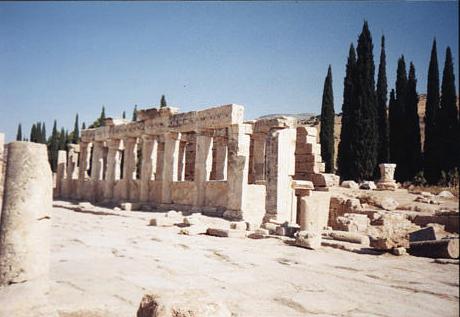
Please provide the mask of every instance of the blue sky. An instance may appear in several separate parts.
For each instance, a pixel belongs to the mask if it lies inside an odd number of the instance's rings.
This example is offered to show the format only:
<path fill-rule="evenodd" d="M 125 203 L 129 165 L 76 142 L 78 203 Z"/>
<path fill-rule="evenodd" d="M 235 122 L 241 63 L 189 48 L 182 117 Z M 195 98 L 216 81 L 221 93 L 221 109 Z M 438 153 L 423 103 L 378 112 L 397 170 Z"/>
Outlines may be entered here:
<path fill-rule="evenodd" d="M 161 94 L 165 94 L 169 105 L 178 106 L 183 111 L 197 110 L 214 105 L 236 103 L 246 106 L 246 118 L 251 119 L 263 114 L 313 112 L 319 114 L 324 80 L 328 65 L 332 65 L 336 113 L 341 111 L 345 64 L 350 43 L 357 41 L 364 19 L 368 20 L 374 42 L 374 57 L 377 70 L 380 36 L 385 33 L 389 85 L 393 88 L 397 58 L 404 53 L 407 62 L 413 61 L 416 68 L 419 92 L 425 92 L 429 57 L 433 36 L 437 37 L 439 62 L 442 73 L 446 46 L 451 46 L 458 79 L 458 2 L 64 2 L 1 2 L 0 7 L 0 130 L 6 132 L 8 141 L 14 139 L 18 123 L 22 122 L 24 134 L 28 136 L 32 122 L 45 120 L 48 134 L 55 118 L 59 125 L 72 130 L 75 113 L 88 124 L 98 116 L 104 104 L 108 116 L 120 117 L 124 109 L 130 118 L 134 104 L 144 108 L 159 104 Z"/>

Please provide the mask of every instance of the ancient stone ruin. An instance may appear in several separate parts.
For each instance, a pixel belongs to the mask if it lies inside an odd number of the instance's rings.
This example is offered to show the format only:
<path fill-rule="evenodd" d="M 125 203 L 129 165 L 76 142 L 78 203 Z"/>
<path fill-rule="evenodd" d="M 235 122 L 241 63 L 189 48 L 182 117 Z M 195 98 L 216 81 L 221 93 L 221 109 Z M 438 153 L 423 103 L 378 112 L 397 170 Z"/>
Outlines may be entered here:
<path fill-rule="evenodd" d="M 291 223 L 299 223 L 300 215 L 296 206 L 302 197 L 309 197 L 329 203 L 328 186 L 338 183 L 338 176 L 325 174 L 315 128 L 299 125 L 294 117 L 280 117 L 248 121 L 244 121 L 244 107 L 231 104 L 204 110 L 181 113 L 171 107 L 146 109 L 137 112 L 137 121 L 131 122 L 124 120 L 106 119 L 104 127 L 82 130 L 80 145 L 71 145 L 67 157 L 65 152 L 59 153 L 55 195 L 61 198 L 115 204 L 126 202 L 136 203 L 144 208 L 165 208 L 181 210 L 195 210 L 212 215 L 260 224 L 270 219 Z M 308 181 L 308 190 L 301 195 L 296 190 L 295 181 Z M 323 211 L 327 221 L 328 205 Z"/>

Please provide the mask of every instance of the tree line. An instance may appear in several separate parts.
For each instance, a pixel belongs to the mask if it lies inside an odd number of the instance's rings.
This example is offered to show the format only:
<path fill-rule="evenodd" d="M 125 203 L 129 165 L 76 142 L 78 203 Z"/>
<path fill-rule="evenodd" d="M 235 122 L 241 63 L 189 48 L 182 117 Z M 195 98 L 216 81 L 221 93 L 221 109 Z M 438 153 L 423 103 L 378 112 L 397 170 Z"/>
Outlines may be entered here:
<path fill-rule="evenodd" d="M 439 80 L 436 39 L 433 42 L 428 72 L 424 144 L 422 149 L 418 110 L 419 99 L 415 66 L 410 61 L 408 74 L 404 55 L 398 58 L 395 88 L 390 91 L 388 105 L 387 103 L 388 89 L 386 71 L 385 37 L 381 37 L 379 66 L 376 85 L 374 79 L 375 69 L 372 38 L 367 21 L 365 21 L 355 50 L 353 43 L 350 45 L 346 68 L 344 83 L 340 138 L 337 159 L 337 171 L 342 180 L 352 180 L 359 181 L 379 178 L 378 163 L 397 163 L 395 177 L 398 182 L 414 181 L 431 184 L 448 183 L 450 179 L 458 178 L 458 173 L 460 158 L 460 121 L 458 112 L 454 70 L 451 49 L 447 46 L 441 86 Z M 324 85 L 321 112 L 321 153 L 326 166 L 326 172 L 335 172 L 334 155 L 334 110 L 332 84 L 332 72 L 329 66 Z"/>
<path fill-rule="evenodd" d="M 19 122 L 16 137 L 16 141 L 27 141 L 37 143 L 46 144 L 48 151 L 48 157 L 51 168 L 54 173 L 57 169 L 58 150 L 68 150 L 68 144 L 78 144 L 80 141 L 80 133 L 79 116 L 77 112 L 75 119 L 73 128 L 70 132 L 62 126 L 58 131 L 57 124 L 57 120 L 54 120 L 53 127 L 51 134 L 47 139 L 45 122 L 37 122 L 33 124 L 30 130 L 29 138 L 26 138 L 23 134 L 21 122 L 20 124 Z M 104 105 L 99 116 L 88 128 L 95 128 L 103 126 L 106 118 Z M 160 108 L 167 107 L 166 97 L 162 94 L 160 101 Z M 137 121 L 137 106 L 135 104 L 132 115 L 132 121 Z M 83 122 L 81 126 L 81 130 L 85 130 L 87 125 Z M 126 120 L 126 113 L 124 110 L 121 117 Z"/>

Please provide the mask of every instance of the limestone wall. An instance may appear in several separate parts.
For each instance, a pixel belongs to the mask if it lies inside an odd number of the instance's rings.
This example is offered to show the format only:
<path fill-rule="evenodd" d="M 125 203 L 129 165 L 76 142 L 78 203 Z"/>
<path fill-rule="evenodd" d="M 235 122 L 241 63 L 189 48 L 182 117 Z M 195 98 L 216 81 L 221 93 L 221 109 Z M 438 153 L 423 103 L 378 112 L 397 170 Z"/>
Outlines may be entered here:
<path fill-rule="evenodd" d="M 296 118 L 282 117 L 243 122 L 244 107 L 233 104 L 180 114 L 176 108 L 147 109 L 138 111 L 137 122 L 113 119 L 106 119 L 104 127 L 83 130 L 79 146 L 72 145 L 66 156 L 63 152 L 59 157 L 55 196 L 67 199 L 87 200 L 94 202 L 119 203 L 127 201 L 142 203 L 149 206 L 203 210 L 234 219 L 242 219 L 256 223 L 272 218 L 293 223 L 297 221 L 297 200 L 291 183 L 295 179 L 315 175 L 320 176 L 324 167 L 320 157 L 316 137 L 311 137 L 315 129 L 297 127 Z M 314 179 L 318 186 L 327 187 L 326 183 Z"/>

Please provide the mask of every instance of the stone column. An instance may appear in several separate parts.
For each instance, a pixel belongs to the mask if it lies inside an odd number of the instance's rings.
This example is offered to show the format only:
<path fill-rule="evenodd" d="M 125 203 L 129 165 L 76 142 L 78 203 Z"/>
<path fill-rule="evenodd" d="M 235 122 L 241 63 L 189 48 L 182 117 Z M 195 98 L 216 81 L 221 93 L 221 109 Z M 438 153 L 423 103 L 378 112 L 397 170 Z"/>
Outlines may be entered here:
<path fill-rule="evenodd" d="M 98 142 L 94 142 L 93 146 L 92 163 L 91 175 L 91 179 L 96 181 L 103 180 L 104 168 L 103 149 L 104 143 L 99 141 Z"/>
<path fill-rule="evenodd" d="M 227 178 L 227 160 L 228 154 L 226 140 L 223 138 L 219 138 L 219 144 L 218 142 L 215 148 L 216 148 L 216 152 L 215 156 L 216 160 L 215 165 L 215 179 L 218 180 L 226 180 Z"/>
<path fill-rule="evenodd" d="M 108 148 L 106 173 L 106 177 L 104 193 L 104 198 L 108 200 L 113 199 L 113 190 L 115 185 L 115 181 L 120 179 L 121 170 L 120 167 L 121 162 L 120 145 L 120 139 L 112 139 L 107 142 Z"/>
<path fill-rule="evenodd" d="M 80 144 L 80 153 L 79 164 L 78 179 L 81 181 L 85 180 L 88 176 L 87 174 L 88 166 L 88 160 L 89 155 L 88 155 L 90 147 L 88 142 L 85 142 L 81 141 Z"/>
<path fill-rule="evenodd" d="M 255 184 L 260 183 L 264 184 L 265 180 L 265 161 L 266 139 L 266 135 L 262 133 L 255 133 L 253 137 L 254 139 L 253 158 L 254 166 Z"/>
<path fill-rule="evenodd" d="M 47 278 L 49 271 L 49 249 L 50 215 L 52 204 L 52 176 L 48 160 L 46 145 L 27 142 L 11 142 L 8 147 L 8 160 L 6 170 L 6 177 L 2 216 L 0 226 L 0 285 L 7 285 L 42 278 Z"/>
<path fill-rule="evenodd" d="M 235 216 L 242 215 L 247 203 L 248 182 L 249 160 L 250 135 L 246 133 L 247 125 L 243 124 L 239 124 L 228 127 L 228 166 L 227 170 L 228 192 L 227 214 L 235 214 Z"/>
<path fill-rule="evenodd" d="M 203 135 L 196 135 L 196 146 L 195 169 L 194 180 L 196 184 L 197 191 L 196 204 L 198 206 L 205 206 L 205 198 L 206 182 L 209 181 L 212 168 L 212 154 L 213 138 L 209 136 Z"/>
<path fill-rule="evenodd" d="M 64 150 L 59 150 L 58 153 L 57 165 L 56 180 L 56 184 L 54 192 L 54 197 L 61 197 L 63 192 L 64 192 L 64 185 L 66 181 L 66 174 L 67 156 L 67 152 Z"/>
<path fill-rule="evenodd" d="M 280 221 L 295 222 L 296 219 L 291 219 L 293 205 L 292 201 L 293 197 L 291 184 L 292 178 L 295 172 L 295 152 L 296 130 L 292 128 L 286 128 L 286 129 L 270 131 L 267 137 L 266 158 L 266 211 L 268 217 L 273 217 Z"/>
<path fill-rule="evenodd" d="M 137 178 L 136 177 L 137 148 L 136 138 L 132 137 L 128 137 L 123 140 L 124 146 L 124 152 L 123 173 L 123 177 L 122 181 L 123 187 L 121 191 L 122 193 L 122 199 L 130 199 L 131 193 L 130 189 L 132 181 Z"/>
<path fill-rule="evenodd" d="M 383 163 L 379 165 L 381 177 L 377 184 L 377 188 L 381 190 L 395 190 L 397 187 L 396 181 L 394 179 L 394 173 L 396 168 L 396 164 L 393 164 Z"/>
<path fill-rule="evenodd" d="M 172 182 L 177 180 L 178 172 L 178 157 L 180 141 L 180 133 L 167 133 L 165 136 L 165 142 L 163 158 L 162 178 L 161 191 L 161 202 L 166 204 L 171 203 L 171 193 L 170 186 Z"/>
<path fill-rule="evenodd" d="M 153 176 L 156 169 L 156 154 L 158 146 L 158 142 L 156 137 L 148 135 L 141 136 L 143 140 L 142 147 L 141 177 L 140 200 L 145 202 L 149 200 L 149 184 L 152 179 L 153 181 Z"/>
<path fill-rule="evenodd" d="M 178 181 L 185 181 L 186 158 L 186 154 L 187 142 L 183 141 L 181 141 L 179 146 L 178 159 Z"/>

